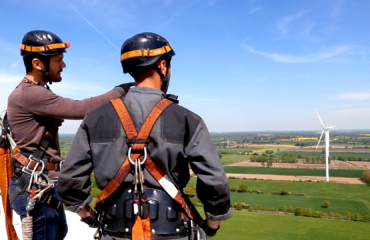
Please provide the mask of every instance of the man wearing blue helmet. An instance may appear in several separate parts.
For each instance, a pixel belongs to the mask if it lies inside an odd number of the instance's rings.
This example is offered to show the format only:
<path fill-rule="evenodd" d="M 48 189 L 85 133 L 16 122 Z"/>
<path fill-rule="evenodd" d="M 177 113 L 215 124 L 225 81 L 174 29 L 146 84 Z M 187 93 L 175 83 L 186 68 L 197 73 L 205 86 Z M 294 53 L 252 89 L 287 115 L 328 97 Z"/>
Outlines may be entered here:
<path fill-rule="evenodd" d="M 215 235 L 220 225 L 220 221 L 229 219 L 232 215 L 230 208 L 230 192 L 227 178 L 217 152 L 204 122 L 199 116 L 178 104 L 177 96 L 166 94 L 171 76 L 171 60 L 175 53 L 172 47 L 164 37 L 154 33 L 146 32 L 135 35 L 124 42 L 121 51 L 121 62 L 124 73 L 128 73 L 135 79 L 136 87 L 130 90 L 124 97 L 115 99 L 91 112 L 86 116 L 77 133 L 60 175 L 59 194 L 68 209 L 79 214 L 90 227 L 97 227 L 101 239 L 193 239 L 202 240 Z M 197 195 L 204 205 L 206 220 L 202 219 L 183 191 L 190 179 L 189 164 L 197 177 Z M 90 175 L 94 171 L 97 184 L 102 191 L 95 205 L 96 213 L 88 205 L 92 201 Z"/>
<path fill-rule="evenodd" d="M 64 119 L 83 119 L 87 113 L 113 99 L 124 96 L 132 84 L 123 84 L 102 95 L 85 99 L 80 101 L 62 97 L 53 93 L 47 83 L 60 82 L 62 78 L 61 74 L 66 65 L 63 58 L 66 49 L 70 46 L 70 42 L 64 42 L 54 33 L 42 30 L 35 30 L 25 34 L 20 47 L 26 70 L 26 76 L 10 95 L 8 100 L 7 119 L 15 142 L 17 146 L 14 150 L 12 162 L 13 174 L 9 189 L 9 200 L 13 209 L 23 220 L 26 216 L 33 217 L 33 240 L 46 240 L 63 239 L 67 232 L 67 228 L 63 206 L 56 191 L 62 158 L 60 152 L 58 129 Z M 33 196 L 36 204 L 27 206 Z"/>

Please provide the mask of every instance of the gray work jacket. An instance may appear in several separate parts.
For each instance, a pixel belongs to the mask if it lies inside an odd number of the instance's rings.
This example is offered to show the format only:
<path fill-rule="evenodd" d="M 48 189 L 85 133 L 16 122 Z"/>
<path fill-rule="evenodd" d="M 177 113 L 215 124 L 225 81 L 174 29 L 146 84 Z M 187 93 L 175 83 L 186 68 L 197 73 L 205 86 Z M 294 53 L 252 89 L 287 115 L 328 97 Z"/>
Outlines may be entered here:
<path fill-rule="evenodd" d="M 207 217 L 212 220 L 225 220 L 233 216 L 230 207 L 230 192 L 227 178 L 217 152 L 204 122 L 199 116 L 176 104 L 171 104 L 162 114 L 155 124 L 149 138 L 150 142 L 147 147 L 149 156 L 164 172 L 181 191 L 186 186 L 190 178 L 188 163 L 197 176 L 197 195 L 204 205 L 204 209 Z M 93 170 L 98 187 L 102 189 L 115 175 L 125 159 L 128 152 L 127 137 L 118 116 L 111 103 L 108 103 L 87 114 L 78 131 L 63 166 L 59 177 L 58 190 L 60 196 L 68 209 L 74 212 L 80 212 L 92 199 L 90 192 L 91 188 L 90 175 Z M 166 97 L 163 92 L 156 89 L 144 87 L 137 87 L 132 89 L 122 98 L 132 118 L 134 124 L 138 132 L 149 113 L 159 100 Z M 161 188 L 157 181 L 144 169 L 145 185 L 149 187 Z M 132 175 L 130 172 L 125 181 L 127 183 L 132 183 Z"/>

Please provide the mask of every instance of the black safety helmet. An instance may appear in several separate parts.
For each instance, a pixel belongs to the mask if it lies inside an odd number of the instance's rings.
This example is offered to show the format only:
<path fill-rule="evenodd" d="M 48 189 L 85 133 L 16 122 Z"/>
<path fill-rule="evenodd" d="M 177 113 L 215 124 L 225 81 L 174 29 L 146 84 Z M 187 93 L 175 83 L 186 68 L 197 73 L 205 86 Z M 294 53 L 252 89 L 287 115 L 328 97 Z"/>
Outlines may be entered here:
<path fill-rule="evenodd" d="M 135 71 L 139 70 L 143 67 L 153 66 L 161 77 L 164 82 L 162 89 L 163 92 L 167 87 L 168 83 L 167 73 L 164 76 L 156 64 L 157 60 L 161 57 L 165 57 L 167 65 L 169 66 L 171 58 L 175 53 L 172 47 L 166 39 L 159 35 L 154 33 L 149 32 L 145 32 L 136 35 L 126 40 L 123 44 L 121 50 L 121 62 L 124 73 L 131 73 Z"/>
<path fill-rule="evenodd" d="M 51 80 L 49 76 L 49 66 L 50 56 L 57 54 L 65 53 L 67 48 L 70 46 L 70 42 L 64 42 L 55 34 L 48 31 L 42 30 L 34 30 L 25 34 L 25 35 L 20 46 L 21 52 L 19 53 L 23 56 L 24 60 L 27 58 L 39 58 L 45 63 L 46 67 L 46 72 L 42 71 L 43 74 L 51 84 Z"/>

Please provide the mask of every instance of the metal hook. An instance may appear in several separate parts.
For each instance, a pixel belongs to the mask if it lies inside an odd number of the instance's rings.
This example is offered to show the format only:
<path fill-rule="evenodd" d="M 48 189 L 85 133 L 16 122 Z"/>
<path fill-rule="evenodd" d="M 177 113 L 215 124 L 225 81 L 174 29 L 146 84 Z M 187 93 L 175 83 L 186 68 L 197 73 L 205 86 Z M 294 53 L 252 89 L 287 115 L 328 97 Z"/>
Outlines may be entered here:
<path fill-rule="evenodd" d="M 144 154 L 144 158 L 140 163 L 140 165 L 142 165 L 146 162 L 147 158 L 147 151 L 146 147 L 143 148 Z M 130 147 L 128 151 L 128 159 L 132 165 L 136 165 L 135 164 L 136 161 L 133 161 L 131 158 L 131 151 L 132 147 Z"/>

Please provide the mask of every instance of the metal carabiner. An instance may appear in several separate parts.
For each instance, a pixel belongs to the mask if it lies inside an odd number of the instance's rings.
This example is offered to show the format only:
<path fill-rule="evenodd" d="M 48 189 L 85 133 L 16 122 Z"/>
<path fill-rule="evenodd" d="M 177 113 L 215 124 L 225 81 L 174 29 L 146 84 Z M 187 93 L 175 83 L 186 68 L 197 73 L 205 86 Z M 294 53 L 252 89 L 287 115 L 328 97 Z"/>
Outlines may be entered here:
<path fill-rule="evenodd" d="M 137 194 L 138 190 L 137 192 L 138 177 L 138 171 L 137 167 L 138 165 L 138 161 L 135 161 L 134 164 L 134 169 L 135 167 L 134 173 L 134 177 L 133 175 L 134 181 L 134 193 Z"/>
<path fill-rule="evenodd" d="M 138 168 L 139 176 L 138 176 L 141 188 L 141 193 L 144 194 L 144 189 L 143 185 L 144 179 L 144 175 L 143 171 L 141 167 L 141 164 L 138 160 Z"/>
<path fill-rule="evenodd" d="M 33 158 L 31 154 L 29 157 L 29 161 L 27 165 L 28 166 L 23 167 L 22 170 L 22 171 L 28 174 L 30 174 L 30 178 L 28 186 L 26 190 L 29 192 L 31 188 L 32 184 L 34 180 L 34 175 L 40 163 L 41 162 L 42 166 L 42 172 L 44 169 L 44 162 L 42 161 L 38 161 L 33 160 Z M 31 162 L 35 162 L 35 165 L 33 169 L 31 171 L 30 167 L 29 169 Z"/>
<path fill-rule="evenodd" d="M 130 147 L 128 151 L 128 159 L 132 165 L 136 165 L 135 164 L 136 161 L 133 161 L 131 158 L 131 151 L 132 147 Z M 140 165 L 143 165 L 147 159 L 147 150 L 145 146 L 143 150 L 144 152 L 144 158 L 140 163 Z"/>

